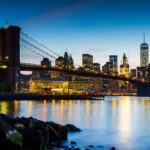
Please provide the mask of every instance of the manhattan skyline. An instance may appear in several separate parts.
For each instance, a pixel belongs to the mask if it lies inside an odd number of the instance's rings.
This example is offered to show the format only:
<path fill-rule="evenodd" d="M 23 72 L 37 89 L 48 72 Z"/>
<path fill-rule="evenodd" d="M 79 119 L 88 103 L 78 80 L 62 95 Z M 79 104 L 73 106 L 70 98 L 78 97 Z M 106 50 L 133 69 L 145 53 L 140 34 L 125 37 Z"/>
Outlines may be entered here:
<path fill-rule="evenodd" d="M 82 57 L 82 53 L 88 53 L 94 55 L 94 62 L 97 62 L 101 64 L 101 66 L 105 64 L 106 61 L 109 61 L 109 55 L 118 55 L 118 64 L 122 63 L 121 62 L 122 54 L 126 52 L 130 66 L 130 68 L 134 68 L 140 65 L 140 45 L 143 41 L 143 32 L 147 33 L 146 34 L 146 41 L 149 45 L 150 33 L 150 21 L 147 19 L 150 13 L 148 9 L 150 2 L 146 0 L 129 1 L 105 0 L 93 0 L 95 1 L 87 0 L 74 0 L 70 1 L 66 0 L 45 0 L 44 2 L 40 1 L 36 2 L 32 1 L 21 2 L 17 1 L 10 2 L 9 0 L 1 2 L 2 7 L 0 11 L 1 15 L 0 27 L 4 27 L 7 20 L 10 25 L 16 25 L 21 27 L 23 31 L 27 33 L 45 45 L 58 53 L 63 55 L 65 49 L 68 49 L 68 53 L 72 53 L 73 58 L 76 63 L 77 64 L 81 65 Z"/>

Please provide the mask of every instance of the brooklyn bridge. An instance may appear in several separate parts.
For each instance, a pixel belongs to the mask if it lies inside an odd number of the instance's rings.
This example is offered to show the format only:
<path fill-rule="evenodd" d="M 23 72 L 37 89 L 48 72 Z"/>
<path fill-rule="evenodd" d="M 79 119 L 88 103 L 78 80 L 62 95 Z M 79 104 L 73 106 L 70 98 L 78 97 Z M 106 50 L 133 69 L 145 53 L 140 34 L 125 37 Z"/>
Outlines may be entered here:
<path fill-rule="evenodd" d="M 22 60 L 20 60 L 20 51 L 21 47 L 23 47 L 37 54 L 43 56 L 38 52 L 41 51 L 50 58 L 55 58 L 54 54 L 55 55 L 60 56 L 59 54 L 45 46 L 41 43 L 37 41 L 21 30 L 21 28 L 16 26 L 8 26 L 10 27 L 0 29 L 0 83 L 8 83 L 12 85 L 15 90 L 16 90 L 19 82 L 19 75 L 21 71 L 35 71 L 39 72 L 54 71 L 61 72 L 67 75 L 72 75 L 88 77 L 97 77 L 109 79 L 127 81 L 133 84 L 137 84 L 137 96 L 150 96 L 150 82 L 147 80 L 142 80 L 135 78 L 129 77 L 125 77 L 120 75 L 114 74 L 109 74 L 101 72 L 93 71 L 89 71 L 81 70 L 77 68 L 63 68 L 51 66 L 52 67 L 28 63 L 26 62 L 22 62 Z M 50 53 L 44 51 L 39 47 L 38 47 L 29 41 L 22 37 L 28 37 L 32 41 L 36 42 L 37 43 L 41 46 L 47 49 Z M 37 51 L 34 50 L 22 43 L 25 43 L 37 49 Z"/>

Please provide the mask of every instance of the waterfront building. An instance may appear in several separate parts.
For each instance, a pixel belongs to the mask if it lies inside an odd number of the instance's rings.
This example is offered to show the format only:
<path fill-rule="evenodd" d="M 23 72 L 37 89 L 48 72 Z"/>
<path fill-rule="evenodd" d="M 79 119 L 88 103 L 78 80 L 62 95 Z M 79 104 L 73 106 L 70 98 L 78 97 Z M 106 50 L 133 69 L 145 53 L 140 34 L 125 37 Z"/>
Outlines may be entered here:
<path fill-rule="evenodd" d="M 145 67 L 148 66 L 149 58 L 148 45 L 149 44 L 145 43 L 145 36 L 144 34 L 144 39 L 142 44 L 140 46 L 140 65 L 141 67 Z"/>
<path fill-rule="evenodd" d="M 93 56 L 89 54 L 83 54 L 82 57 L 82 65 L 85 70 L 92 70 L 93 64 Z"/>
<path fill-rule="evenodd" d="M 115 67 L 115 72 L 117 75 L 118 71 L 118 56 L 116 55 L 110 55 L 109 58 L 109 62 L 110 62 L 114 63 Z"/>
<path fill-rule="evenodd" d="M 103 88 L 104 92 L 111 94 L 112 91 L 115 92 L 118 86 L 118 81 L 117 81 L 110 79 L 105 79 L 104 77 L 103 82 Z M 106 62 L 106 63 L 103 67 L 102 65 L 102 70 L 104 73 L 111 74 L 111 75 L 115 74 L 115 64 L 112 62 Z"/>
<path fill-rule="evenodd" d="M 67 80 L 53 79 L 49 80 L 41 79 L 31 79 L 30 82 L 30 93 L 34 93 L 47 94 L 64 94 L 68 93 L 68 88 L 69 82 Z"/>
<path fill-rule="evenodd" d="M 20 73 L 20 77 L 19 75 L 20 81 L 20 88 L 19 86 L 20 92 L 26 93 L 30 93 L 29 92 L 30 83 L 29 83 L 31 79 L 31 75 L 27 75 L 23 74 Z"/>

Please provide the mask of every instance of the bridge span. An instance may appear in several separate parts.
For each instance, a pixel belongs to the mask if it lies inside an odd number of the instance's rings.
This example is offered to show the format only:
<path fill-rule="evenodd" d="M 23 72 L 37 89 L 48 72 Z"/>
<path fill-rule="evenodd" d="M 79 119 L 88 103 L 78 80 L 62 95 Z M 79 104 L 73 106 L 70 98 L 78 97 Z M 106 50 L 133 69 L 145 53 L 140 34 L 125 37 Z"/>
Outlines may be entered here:
<path fill-rule="evenodd" d="M 70 69 L 51 67 L 44 67 L 39 65 L 27 64 L 20 63 L 20 45 L 21 47 L 20 40 L 21 40 L 20 35 L 21 28 L 19 27 L 14 26 L 10 26 L 7 28 L 1 28 L 0 31 L 0 83 L 6 83 L 11 84 L 15 92 L 18 83 L 20 71 L 56 71 L 63 72 L 70 75 L 84 76 L 93 77 L 99 77 L 112 79 L 117 80 L 128 81 L 134 84 L 137 84 L 137 95 L 140 96 L 150 96 L 150 82 L 133 78 L 128 78 L 118 75 L 111 74 L 107 74 L 102 72 L 90 71 L 85 71 L 77 69 Z M 24 42 L 26 42 L 25 39 Z M 41 42 L 40 45 L 42 45 Z M 51 51 L 50 48 L 49 51 Z M 38 47 L 37 48 L 40 50 Z"/>
<path fill-rule="evenodd" d="M 92 71 L 86 71 L 73 68 L 75 69 L 68 69 L 57 67 L 52 67 L 44 66 L 33 64 L 21 63 L 20 66 L 20 70 L 23 71 L 35 71 L 39 72 L 54 71 L 62 72 L 66 74 L 79 76 L 92 77 L 99 77 L 112 79 L 117 80 L 128 81 L 132 83 L 143 84 L 148 84 L 149 82 L 149 81 L 137 79 L 137 78 L 126 77 L 118 75 L 112 74 L 107 74 L 102 72 Z"/>

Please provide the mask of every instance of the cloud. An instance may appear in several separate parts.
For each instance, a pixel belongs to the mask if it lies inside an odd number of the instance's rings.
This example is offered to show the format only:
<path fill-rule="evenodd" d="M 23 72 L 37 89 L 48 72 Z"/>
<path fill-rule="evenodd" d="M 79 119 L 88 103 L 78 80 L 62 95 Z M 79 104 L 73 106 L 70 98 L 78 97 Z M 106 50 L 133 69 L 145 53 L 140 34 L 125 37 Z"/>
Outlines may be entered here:
<path fill-rule="evenodd" d="M 38 15 L 39 16 L 32 17 L 24 21 L 26 22 L 30 22 L 30 26 L 32 22 L 34 25 L 35 23 L 39 23 L 40 22 L 54 19 L 58 19 L 62 17 L 69 16 L 73 14 L 81 11 L 84 10 L 89 7 L 97 3 L 101 3 L 105 1 L 108 1 L 106 0 L 79 0 L 81 1 L 76 1 L 70 4 L 71 5 L 66 5 L 63 7 L 51 9 L 42 14 Z"/>

